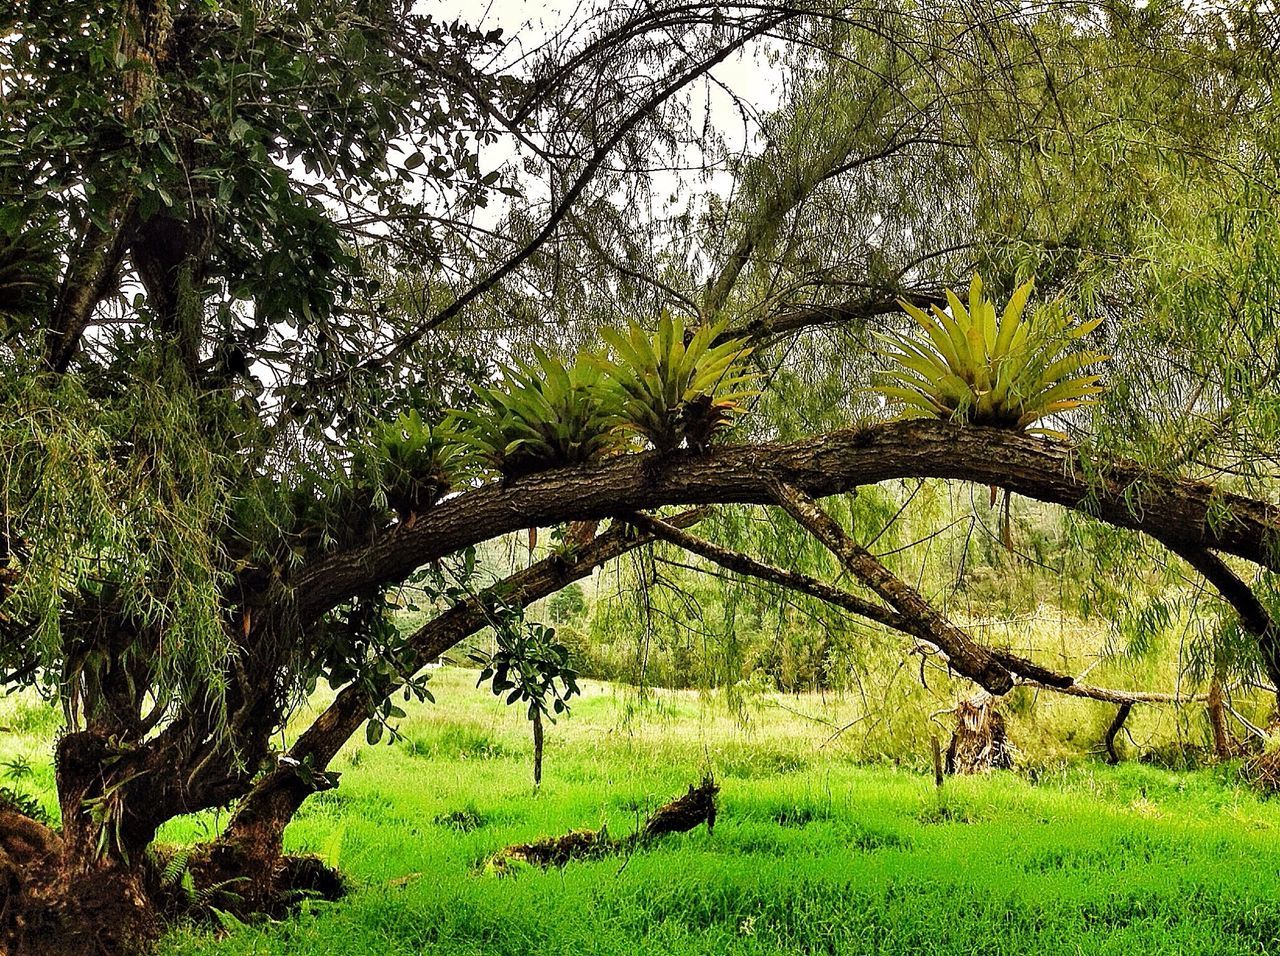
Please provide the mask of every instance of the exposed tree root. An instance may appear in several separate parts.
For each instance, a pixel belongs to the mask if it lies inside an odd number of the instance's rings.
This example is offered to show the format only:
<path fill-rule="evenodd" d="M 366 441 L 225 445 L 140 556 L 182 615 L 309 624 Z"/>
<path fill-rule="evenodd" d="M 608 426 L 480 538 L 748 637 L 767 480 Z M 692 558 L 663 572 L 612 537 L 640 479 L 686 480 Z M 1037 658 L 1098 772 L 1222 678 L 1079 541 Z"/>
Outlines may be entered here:
<path fill-rule="evenodd" d="M 159 926 L 151 896 L 146 868 L 117 860 L 78 857 L 70 851 L 71 842 L 47 826 L 11 809 L 0 810 L 0 953 L 10 956 L 119 956 L 147 951 L 158 934 Z"/>
<path fill-rule="evenodd" d="M 171 866 L 164 882 L 164 909 L 167 916 L 203 920 L 216 915 L 214 910 L 231 913 L 242 919 L 263 916 L 278 918 L 285 916 L 302 900 L 308 898 L 335 900 L 345 895 L 347 887 L 340 873 L 316 856 L 249 852 L 231 845 L 215 843 L 197 848 L 177 866 Z M 189 879 L 182 875 L 184 870 L 190 873 Z"/>
<path fill-rule="evenodd" d="M 698 786 L 690 786 L 686 793 L 662 806 L 650 816 L 641 832 L 643 840 L 650 840 L 671 833 L 686 832 L 705 822 L 709 833 L 713 831 L 717 812 L 716 799 L 719 789 L 711 775 L 707 775 Z"/>
<path fill-rule="evenodd" d="M 709 832 L 713 830 L 716 817 L 716 798 L 719 789 L 712 776 L 708 775 L 696 786 L 691 785 L 685 794 L 668 802 L 652 813 L 636 833 L 626 838 L 614 839 L 609 836 L 606 826 L 597 831 L 578 830 L 528 843 L 508 846 L 492 856 L 486 865 L 489 870 L 500 875 L 508 873 L 523 863 L 543 868 L 561 867 L 574 860 L 595 859 L 606 855 L 633 850 L 671 833 L 686 832 L 705 822 Z"/>

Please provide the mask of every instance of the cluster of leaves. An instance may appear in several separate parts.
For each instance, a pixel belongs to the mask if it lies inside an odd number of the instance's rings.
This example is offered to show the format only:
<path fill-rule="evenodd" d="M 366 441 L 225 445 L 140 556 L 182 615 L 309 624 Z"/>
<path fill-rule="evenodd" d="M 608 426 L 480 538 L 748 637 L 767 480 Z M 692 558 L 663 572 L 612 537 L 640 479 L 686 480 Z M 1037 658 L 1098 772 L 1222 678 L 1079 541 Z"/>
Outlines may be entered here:
<path fill-rule="evenodd" d="M 557 640 L 555 629 L 539 622 L 525 621 L 521 608 L 498 608 L 495 617 L 496 650 L 491 654 L 474 653 L 469 658 L 481 667 L 477 687 L 489 682 L 496 697 L 506 695 L 506 704 L 527 703 L 528 718 L 545 716 L 554 721 L 554 716 L 567 712 L 569 699 L 579 693 L 576 670 L 571 666 L 569 649 Z"/>
<path fill-rule="evenodd" d="M 483 462 L 510 479 L 560 465 L 579 464 L 595 460 L 617 445 L 616 430 L 620 421 L 612 409 L 606 384 L 599 367 L 582 354 L 570 365 L 534 347 L 534 363 L 517 362 L 515 368 L 505 371 L 501 387 L 472 386 L 481 404 L 477 410 L 454 413 L 463 426 L 462 439 L 478 453 Z"/>
<path fill-rule="evenodd" d="M 656 336 L 650 336 L 634 324 L 626 334 L 607 328 L 602 334 L 616 355 L 594 360 L 607 373 L 617 392 L 617 413 L 625 428 L 639 434 L 661 452 L 671 451 L 686 442 L 692 449 L 704 449 L 715 434 L 729 425 L 751 393 L 745 388 L 754 377 L 742 367 L 751 350 L 739 339 L 722 339 L 726 323 L 705 324 L 694 330 L 686 330 L 682 323 L 667 314 L 661 318 Z"/>
<path fill-rule="evenodd" d="M 934 305 L 928 313 L 903 300 L 900 304 L 926 337 L 899 332 L 882 333 L 880 356 L 893 364 L 883 370 L 874 390 L 904 407 L 903 417 L 933 417 L 1022 430 L 1063 437 L 1062 433 L 1030 425 L 1056 413 L 1091 404 L 1103 390 L 1099 375 L 1085 371 L 1107 359 L 1099 352 L 1075 349 L 1079 342 L 1097 327 L 1101 319 L 1079 324 L 1054 303 L 1027 314 L 1026 307 L 1035 283 L 1030 280 L 1016 289 L 998 320 L 994 303 L 985 295 L 981 278 L 975 274 L 970 286 L 968 310 L 955 292 L 947 289 L 948 311 Z"/>
<path fill-rule="evenodd" d="M 51 223 L 38 224 L 26 221 L 21 210 L 6 205 L 0 211 L 0 343 L 28 324 L 31 319 L 44 313 L 52 301 L 57 282 L 57 252 L 54 244 L 55 230 Z"/>
<path fill-rule="evenodd" d="M 0 809 L 10 809 L 47 826 L 51 824 L 50 816 L 38 799 L 22 788 L 6 786 L 0 786 Z M 34 774 L 34 770 L 29 761 L 23 756 L 16 756 L 0 763 L 2 775 L 16 783 L 30 779 Z"/>
<path fill-rule="evenodd" d="M 532 361 L 516 361 L 496 385 L 471 384 L 475 406 L 451 411 L 434 424 L 415 409 L 375 428 L 356 451 L 352 470 L 356 485 L 376 491 L 365 510 L 377 507 L 379 493 L 404 522 L 433 506 L 442 496 L 477 471 L 492 471 L 509 480 L 555 467 L 587 463 L 638 447 L 637 439 L 664 453 L 683 445 L 700 452 L 742 412 L 752 374 L 743 369 L 750 350 L 740 339 L 725 338 L 723 324 L 686 329 L 681 321 L 664 315 L 655 334 L 633 324 L 625 334 L 611 330 L 603 334 L 613 354 L 579 353 L 571 362 L 534 347 Z M 300 497 L 294 525 L 321 518 L 336 503 L 309 490 Z"/>
<path fill-rule="evenodd" d="M 467 457 L 465 447 L 460 443 L 454 418 L 433 425 L 425 421 L 415 408 L 392 422 L 380 424 L 375 430 L 364 461 L 373 485 L 379 488 L 402 521 L 435 505 L 466 471 Z"/>
<path fill-rule="evenodd" d="M 334 690 L 351 683 L 363 689 L 374 703 L 366 728 L 367 743 L 376 744 L 386 736 L 393 741 L 400 736 L 395 724 L 407 714 L 395 701 L 389 688 L 398 687 L 402 701 L 435 702 L 428 685 L 430 673 L 419 670 L 412 632 L 402 633 L 392 618 L 393 611 L 417 612 L 442 605 L 456 605 L 475 597 L 473 584 L 478 565 L 476 548 L 472 545 L 446 560 L 424 568 L 408 580 L 399 600 L 394 602 L 383 595 L 350 604 L 345 625 L 331 629 L 318 667 L 311 671 L 303 691 L 309 697 L 322 674 Z M 304 763 L 293 768 L 305 780 L 315 777 L 323 782 L 328 780 Z"/>
<path fill-rule="evenodd" d="M 0 666 L 7 680 L 73 688 L 94 686 L 97 671 L 111 666 L 101 635 L 69 631 L 65 608 L 113 607 L 144 636 L 170 635 L 150 665 L 158 699 L 206 693 L 220 681 L 219 668 L 228 649 L 217 605 L 224 578 L 220 540 L 228 470 L 233 466 L 223 449 L 212 447 L 203 430 L 217 397 L 198 397 L 167 384 L 162 376 L 108 399 L 88 393 L 74 378 L 43 379 L 15 362 L 0 373 L 0 448 L 0 498 L 4 503 L 0 550 L 0 635 L 7 648 Z M 139 357 L 140 379 L 153 367 Z"/>
<path fill-rule="evenodd" d="M 625 333 L 607 328 L 603 335 L 613 354 L 580 353 L 571 364 L 534 348 L 535 361 L 506 372 L 501 387 L 474 387 L 481 406 L 475 411 L 455 413 L 464 426 L 463 438 L 490 467 L 509 478 L 556 466 L 584 463 L 635 447 L 635 436 L 664 453 L 685 445 L 699 452 L 743 410 L 751 375 L 743 369 L 751 350 L 741 339 L 725 338 L 723 323 L 687 329 L 682 321 L 664 314 L 654 334 L 633 323 Z"/>

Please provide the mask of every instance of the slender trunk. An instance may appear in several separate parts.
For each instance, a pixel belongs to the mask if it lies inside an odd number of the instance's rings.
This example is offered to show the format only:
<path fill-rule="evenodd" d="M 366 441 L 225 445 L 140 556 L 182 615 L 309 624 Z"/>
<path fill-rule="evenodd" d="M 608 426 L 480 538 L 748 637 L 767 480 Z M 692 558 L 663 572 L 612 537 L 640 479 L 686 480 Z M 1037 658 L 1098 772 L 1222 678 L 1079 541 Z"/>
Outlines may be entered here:
<path fill-rule="evenodd" d="M 541 782 L 544 735 L 541 712 L 535 708 L 532 717 L 532 730 L 534 749 L 534 764 L 533 773 L 535 789 L 539 787 Z"/>
<path fill-rule="evenodd" d="M 1125 701 L 1119 705 L 1116 715 L 1107 730 L 1104 739 L 1104 744 L 1107 754 L 1108 763 L 1114 765 L 1119 763 L 1120 757 L 1115 743 L 1117 735 L 1122 730 L 1131 710 L 1133 705 L 1133 701 Z"/>
<path fill-rule="evenodd" d="M 1212 733 L 1215 756 L 1220 760 L 1230 759 L 1237 754 L 1237 745 L 1227 726 L 1226 709 L 1224 704 L 1222 683 L 1216 674 L 1211 680 L 1206 705 L 1206 709 Z"/>

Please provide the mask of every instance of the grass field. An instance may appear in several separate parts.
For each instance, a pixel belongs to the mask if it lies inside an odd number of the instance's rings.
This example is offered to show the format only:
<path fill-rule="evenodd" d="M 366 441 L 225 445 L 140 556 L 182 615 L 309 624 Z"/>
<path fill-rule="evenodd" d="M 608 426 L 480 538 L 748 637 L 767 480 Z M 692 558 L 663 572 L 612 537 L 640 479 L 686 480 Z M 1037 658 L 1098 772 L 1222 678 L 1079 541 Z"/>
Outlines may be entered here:
<path fill-rule="evenodd" d="M 394 746 L 353 746 L 340 757 L 341 788 L 312 799 L 288 833 L 290 845 L 337 861 L 355 886 L 338 904 L 311 904 L 287 922 L 171 933 L 166 954 L 411 954 L 1110 953 L 1268 953 L 1280 948 L 1280 808 L 1237 785 L 1233 767 L 1180 774 L 1135 764 L 1112 769 L 1090 761 L 1035 775 L 949 780 L 940 793 L 919 769 L 854 765 L 826 724 L 791 711 L 839 721 L 842 702 L 789 697 L 759 711 L 745 729 L 717 703 L 690 693 L 657 693 L 644 703 L 627 691 L 589 683 L 571 718 L 550 729 L 543 788 L 532 792 L 527 724 L 457 671 L 444 670 L 434 679 L 439 704 L 413 710 Z M 614 834 L 628 832 L 647 811 L 695 781 L 713 769 L 722 785 L 720 818 L 713 835 L 700 829 L 636 854 L 499 878 L 484 871 L 486 856 L 507 844 L 607 822 Z M 42 723 L 29 707 L 9 715 L 8 753 L 25 752 L 37 767 L 27 789 L 50 783 Z M 164 839 L 181 843 L 206 836 L 219 822 L 211 817 L 171 825 Z"/>

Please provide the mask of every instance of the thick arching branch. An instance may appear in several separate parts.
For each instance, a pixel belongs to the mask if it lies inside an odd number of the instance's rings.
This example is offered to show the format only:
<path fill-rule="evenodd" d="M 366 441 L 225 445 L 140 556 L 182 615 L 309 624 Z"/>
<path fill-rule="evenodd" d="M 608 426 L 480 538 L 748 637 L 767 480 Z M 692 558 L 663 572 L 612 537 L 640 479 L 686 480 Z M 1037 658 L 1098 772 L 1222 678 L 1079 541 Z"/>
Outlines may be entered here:
<path fill-rule="evenodd" d="M 1093 465 L 1067 445 L 1006 430 L 919 420 L 888 423 L 831 433 L 788 444 L 724 446 L 704 455 L 688 452 L 624 455 L 596 465 L 553 470 L 508 483 L 490 483 L 446 500 L 411 526 L 395 529 L 368 547 L 329 555 L 300 570 L 292 579 L 292 600 L 302 622 L 312 621 L 360 590 L 397 582 L 425 563 L 475 543 L 532 526 L 547 526 L 570 520 L 602 519 L 667 505 L 729 503 L 771 504 L 780 480 L 816 499 L 895 478 L 925 477 L 957 479 L 1001 487 L 1027 497 L 1072 508 L 1119 527 L 1142 531 L 1172 548 L 1198 547 L 1224 551 L 1280 571 L 1280 509 L 1267 502 L 1224 493 L 1210 484 L 1156 475 L 1130 462 Z"/>

